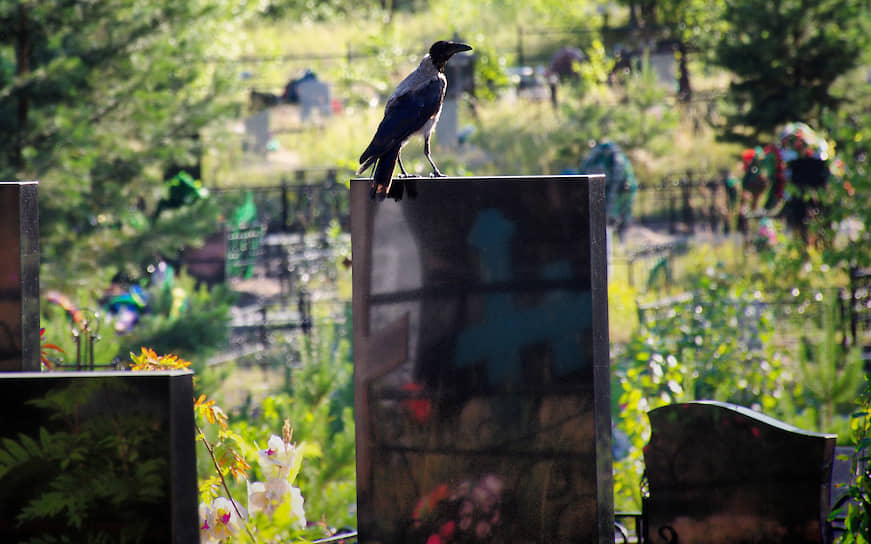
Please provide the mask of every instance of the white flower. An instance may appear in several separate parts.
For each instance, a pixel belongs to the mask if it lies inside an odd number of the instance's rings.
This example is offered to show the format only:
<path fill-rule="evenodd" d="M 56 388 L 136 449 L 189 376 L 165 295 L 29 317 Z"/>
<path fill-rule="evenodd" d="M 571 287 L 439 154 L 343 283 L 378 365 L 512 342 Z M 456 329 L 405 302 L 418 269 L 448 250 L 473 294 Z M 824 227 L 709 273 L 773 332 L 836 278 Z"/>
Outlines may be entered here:
<path fill-rule="evenodd" d="M 272 435 L 269 440 L 267 445 L 267 449 L 258 451 L 258 459 L 260 466 L 267 478 L 273 478 L 277 470 L 277 477 L 287 478 L 291 468 L 295 462 L 297 453 L 293 444 L 286 442 L 280 437 L 276 435 Z"/>
<path fill-rule="evenodd" d="M 261 511 L 270 516 L 274 514 L 278 507 L 282 505 L 285 500 L 289 500 L 289 516 L 292 523 L 296 528 L 303 529 L 306 525 L 304 506 L 304 500 L 299 489 L 292 486 L 285 478 L 271 478 L 264 482 L 249 483 L 248 488 L 249 509 L 252 513 Z"/>
<path fill-rule="evenodd" d="M 209 505 L 204 502 L 199 504 L 200 535 L 202 544 L 211 544 L 217 541 L 214 531 L 214 514 Z"/>
<path fill-rule="evenodd" d="M 854 242 L 858 241 L 861 234 L 864 229 L 864 223 L 859 219 L 855 217 L 849 217 L 840 222 L 839 230 L 845 234 L 850 242 Z"/>
<path fill-rule="evenodd" d="M 290 490 L 291 510 L 290 516 L 295 526 L 300 529 L 305 528 L 306 522 L 304 508 L 304 498 L 302 497 L 300 489 L 292 486 Z"/>
<path fill-rule="evenodd" d="M 264 482 L 256 482 L 248 484 L 248 491 L 249 509 L 252 513 L 261 511 L 270 517 L 290 493 L 291 487 L 289 482 L 283 478 L 271 478 Z"/>
<path fill-rule="evenodd" d="M 858 218 L 850 216 L 844 219 L 837 226 L 837 230 L 834 243 L 836 247 L 843 249 L 850 244 L 860 240 L 865 229 L 864 223 Z"/>
<path fill-rule="evenodd" d="M 247 512 L 241 505 L 235 504 L 225 497 L 216 497 L 209 506 L 202 502 L 199 507 L 201 523 L 200 530 L 202 541 L 206 544 L 218 543 L 236 533 L 242 528 L 243 518 L 247 516 Z"/>

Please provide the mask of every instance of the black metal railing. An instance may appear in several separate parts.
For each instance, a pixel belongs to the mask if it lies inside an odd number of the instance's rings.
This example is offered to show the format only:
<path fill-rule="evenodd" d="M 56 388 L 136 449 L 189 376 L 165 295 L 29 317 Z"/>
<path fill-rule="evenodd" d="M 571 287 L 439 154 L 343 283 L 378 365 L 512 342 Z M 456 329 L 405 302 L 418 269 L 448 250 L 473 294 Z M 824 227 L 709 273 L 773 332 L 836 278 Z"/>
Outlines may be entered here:
<path fill-rule="evenodd" d="M 347 184 L 339 182 L 339 170 L 334 168 L 323 169 L 299 170 L 275 185 L 241 186 L 211 189 L 211 193 L 215 194 L 226 216 L 232 217 L 233 210 L 241 206 L 250 195 L 256 212 L 256 222 L 265 226 L 267 233 L 300 233 L 326 229 L 334 221 L 338 221 L 345 231 L 349 228 L 350 216 Z"/>

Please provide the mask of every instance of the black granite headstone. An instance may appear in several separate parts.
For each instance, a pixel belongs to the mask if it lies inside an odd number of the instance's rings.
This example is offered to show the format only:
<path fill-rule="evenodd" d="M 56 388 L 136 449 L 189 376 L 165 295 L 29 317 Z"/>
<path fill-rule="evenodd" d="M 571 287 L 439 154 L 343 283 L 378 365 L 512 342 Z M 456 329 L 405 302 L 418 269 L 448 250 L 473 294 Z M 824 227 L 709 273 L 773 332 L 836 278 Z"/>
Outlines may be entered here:
<path fill-rule="evenodd" d="M 369 199 L 368 180 L 351 180 L 356 420 L 357 425 L 358 525 L 361 543 L 496 542 L 502 543 L 613 542 L 613 515 L 611 474 L 604 192 L 603 175 L 517 178 L 444 178 L 393 182 L 416 184 L 416 197 L 376 202 Z"/>
<path fill-rule="evenodd" d="M 154 542 L 184 544 L 199 542 L 192 373 L 187 371 L 164 372 L 98 372 L 0 373 L 0 542 Z"/>
<path fill-rule="evenodd" d="M 711 401 L 666 405 L 650 411 L 651 437 L 644 451 L 644 456 L 649 496 L 643 503 L 649 543 L 712 544 L 770 543 L 795 544 L 828 542 L 826 519 L 829 513 L 830 483 L 836 436 L 805 431 L 739 406 Z"/>
<path fill-rule="evenodd" d="M 40 370 L 39 351 L 39 240 L 37 182 L 0 182 L 0 371 L 36 371 Z"/>

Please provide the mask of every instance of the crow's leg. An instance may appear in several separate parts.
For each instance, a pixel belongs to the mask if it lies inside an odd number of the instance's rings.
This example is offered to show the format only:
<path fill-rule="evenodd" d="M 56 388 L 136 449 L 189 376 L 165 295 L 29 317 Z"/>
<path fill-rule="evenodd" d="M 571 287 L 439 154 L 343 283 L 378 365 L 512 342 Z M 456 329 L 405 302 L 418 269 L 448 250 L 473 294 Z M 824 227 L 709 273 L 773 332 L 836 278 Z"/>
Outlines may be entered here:
<path fill-rule="evenodd" d="M 397 162 L 398 162 L 401 173 L 400 178 L 410 177 L 414 177 L 414 175 L 410 174 L 408 174 L 403 165 L 401 159 L 401 155 L 397 155 Z"/>
<path fill-rule="evenodd" d="M 426 134 L 424 137 L 424 152 L 427 159 L 432 166 L 433 170 L 431 177 L 447 177 L 443 174 L 442 174 L 436 166 L 431 157 L 430 150 L 430 134 Z"/>

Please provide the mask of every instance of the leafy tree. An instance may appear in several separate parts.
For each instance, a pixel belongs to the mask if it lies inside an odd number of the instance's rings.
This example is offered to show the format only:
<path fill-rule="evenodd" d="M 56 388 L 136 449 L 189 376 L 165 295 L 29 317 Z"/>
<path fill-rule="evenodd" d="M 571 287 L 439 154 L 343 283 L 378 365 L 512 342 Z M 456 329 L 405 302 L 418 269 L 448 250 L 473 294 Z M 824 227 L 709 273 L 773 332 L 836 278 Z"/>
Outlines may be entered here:
<path fill-rule="evenodd" d="M 556 138 L 560 155 L 567 163 L 577 162 L 589 153 L 591 141 L 612 140 L 628 152 L 643 148 L 654 149 L 669 137 L 677 123 L 677 113 L 667 106 L 667 92 L 659 83 L 645 55 L 638 68 L 619 80 L 619 84 L 612 87 L 614 92 L 599 98 L 595 88 L 587 79 L 588 74 L 584 73 L 585 94 L 576 101 L 568 100 L 563 104 L 561 112 L 567 117 L 566 130 Z M 592 66 L 598 56 L 595 49 L 591 49 Z M 615 108 L 614 99 L 620 102 Z"/>
<path fill-rule="evenodd" d="M 414 2 L 401 2 L 394 0 L 367 0 L 363 1 L 357 0 L 353 1 L 345 0 L 266 0 L 260 3 L 259 9 L 265 16 L 278 19 L 291 17 L 309 21 L 317 20 L 318 21 L 329 20 L 344 16 L 352 15 L 357 16 L 380 9 L 392 15 L 395 9 L 407 7 Z"/>
<path fill-rule="evenodd" d="M 723 8 L 723 0 L 621 0 L 629 7 L 631 28 L 640 29 L 645 38 L 673 40 L 676 49 L 679 72 L 678 83 L 678 96 L 684 101 L 690 101 L 692 94 L 692 89 L 688 59 L 691 51 L 705 52 L 712 38 L 719 30 L 721 26 L 719 15 Z"/>
<path fill-rule="evenodd" d="M 762 0 L 728 1 L 722 15 L 730 29 L 720 37 L 715 50 L 715 62 L 734 73 L 737 79 L 730 84 L 727 97 L 736 109 L 726 116 L 726 138 L 753 144 L 764 134 L 770 133 L 783 123 L 801 119 L 818 126 L 824 108 L 835 108 L 839 103 L 831 88 L 836 79 L 858 65 L 861 59 L 861 54 L 869 45 L 869 15 L 866 2 L 859 0 L 785 0 L 774 2 Z"/>
<path fill-rule="evenodd" d="M 0 179 L 41 179 L 40 198 L 42 284 L 49 287 L 90 286 L 93 292 L 118 272 L 137 273 L 157 252 L 172 257 L 180 247 L 215 228 L 217 211 L 205 203 L 152 217 L 156 204 L 167 192 L 162 182 L 180 167 L 196 166 L 201 144 L 197 136 L 202 128 L 228 111 L 230 78 L 220 72 L 226 64 L 202 62 L 206 57 L 231 48 L 220 39 L 223 24 L 230 24 L 233 2 L 155 0 L 147 2 L 64 0 L 7 0 L 0 3 L 0 127 Z"/>
<path fill-rule="evenodd" d="M 828 265 L 848 270 L 853 267 L 861 269 L 871 266 L 871 252 L 866 250 L 871 239 L 871 209 L 863 195 L 868 195 L 871 190 L 871 171 L 868 164 L 871 147 L 871 91 L 866 80 L 867 74 L 863 68 L 838 81 L 832 90 L 845 98 L 844 104 L 835 111 L 827 111 L 823 117 L 823 127 L 834 142 L 836 157 L 843 162 L 843 174 L 841 178 L 830 181 L 828 189 L 821 194 L 821 206 L 826 212 L 824 217 L 810 226 L 825 237 L 825 250 L 823 255 Z"/>

